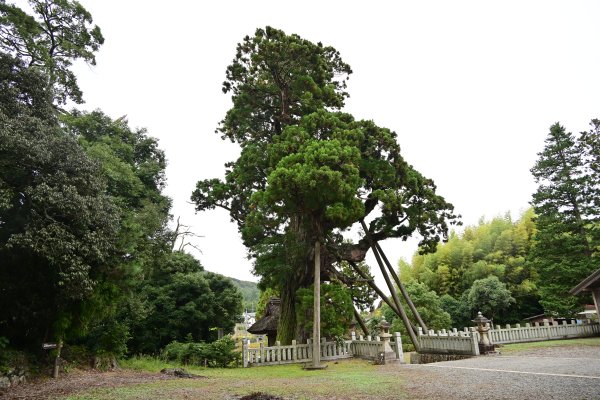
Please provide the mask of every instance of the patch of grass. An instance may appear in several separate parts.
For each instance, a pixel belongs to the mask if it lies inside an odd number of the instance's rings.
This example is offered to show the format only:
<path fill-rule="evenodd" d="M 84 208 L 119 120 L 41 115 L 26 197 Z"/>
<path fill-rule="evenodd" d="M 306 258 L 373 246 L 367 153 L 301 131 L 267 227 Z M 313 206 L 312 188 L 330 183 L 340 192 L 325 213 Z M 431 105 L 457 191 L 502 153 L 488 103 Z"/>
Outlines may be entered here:
<path fill-rule="evenodd" d="M 135 356 L 131 358 L 119 360 L 119 364 L 122 368 L 134 370 L 139 371 L 158 372 L 164 368 L 187 368 L 187 367 L 174 363 L 168 362 L 156 357 L 146 356 Z"/>
<path fill-rule="evenodd" d="M 372 398 L 389 399 L 402 399 L 402 381 L 399 377 L 379 372 L 380 367 L 363 360 L 351 359 L 337 362 L 329 362 L 327 369 L 319 371 L 305 371 L 300 364 L 248 368 L 212 369 L 184 366 L 189 372 L 207 377 L 199 379 L 183 379 L 160 381 L 117 388 L 94 389 L 65 398 L 68 400 L 110 400 L 117 399 L 132 400 L 154 398 L 182 399 L 187 398 L 222 398 L 230 396 L 243 396 L 258 392 L 285 398 L 304 399 L 320 399 L 337 398 L 368 399 Z M 157 360 L 137 358 L 123 363 L 124 367 L 154 371 L 164 368 L 166 364 Z"/>
<path fill-rule="evenodd" d="M 569 346 L 600 346 L 600 337 L 594 337 L 590 338 L 571 339 L 559 340 L 553 340 L 537 342 L 519 343 L 503 345 L 499 350 L 503 353 L 513 353 L 528 350 L 542 348 L 560 347 Z"/>

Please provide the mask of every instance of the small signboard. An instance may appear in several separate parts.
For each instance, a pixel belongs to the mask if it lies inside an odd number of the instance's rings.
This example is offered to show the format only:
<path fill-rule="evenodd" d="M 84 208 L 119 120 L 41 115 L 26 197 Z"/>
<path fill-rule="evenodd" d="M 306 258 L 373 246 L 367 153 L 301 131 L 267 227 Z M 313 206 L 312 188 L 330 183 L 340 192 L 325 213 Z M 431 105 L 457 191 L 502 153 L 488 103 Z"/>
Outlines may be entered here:
<path fill-rule="evenodd" d="M 48 350 L 57 348 L 57 343 L 43 343 L 42 345 L 42 349 L 44 350 Z"/>

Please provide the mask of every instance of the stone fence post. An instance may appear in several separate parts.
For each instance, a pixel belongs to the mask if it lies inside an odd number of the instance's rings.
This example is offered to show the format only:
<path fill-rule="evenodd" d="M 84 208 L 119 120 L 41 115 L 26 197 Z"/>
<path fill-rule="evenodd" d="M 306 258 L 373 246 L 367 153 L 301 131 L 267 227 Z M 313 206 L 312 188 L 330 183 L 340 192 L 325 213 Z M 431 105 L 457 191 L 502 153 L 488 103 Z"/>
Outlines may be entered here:
<path fill-rule="evenodd" d="M 401 336 L 399 332 L 395 332 L 394 335 L 396 346 L 395 350 L 396 356 L 397 360 L 398 359 L 403 365 L 404 361 Z"/>
<path fill-rule="evenodd" d="M 248 367 L 248 340 L 247 338 L 243 338 L 242 341 L 242 350 L 243 366 L 244 368 Z"/>

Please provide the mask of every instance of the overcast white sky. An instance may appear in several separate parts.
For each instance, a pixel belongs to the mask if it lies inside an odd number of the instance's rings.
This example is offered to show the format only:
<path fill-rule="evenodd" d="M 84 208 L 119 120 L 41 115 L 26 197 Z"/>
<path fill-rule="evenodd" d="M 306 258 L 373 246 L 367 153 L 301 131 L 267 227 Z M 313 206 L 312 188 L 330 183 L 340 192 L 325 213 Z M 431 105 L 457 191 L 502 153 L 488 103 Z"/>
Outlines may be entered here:
<path fill-rule="evenodd" d="M 237 229 L 224 210 L 195 213 L 189 199 L 197 180 L 224 176 L 224 163 L 237 158 L 237 146 L 223 140 L 213 131 L 232 103 L 220 90 L 226 68 L 234 56 L 236 43 L 259 27 L 270 25 L 337 48 L 353 70 L 348 89 L 351 96 L 344 111 L 397 131 L 404 158 L 438 185 L 438 192 L 454 205 L 466 225 L 510 211 L 516 218 L 527 205 L 536 187 L 529 171 L 542 148 L 549 126 L 558 120 L 574 133 L 587 129 L 590 119 L 600 117 L 599 101 L 600 85 L 599 73 L 600 1 L 384 1 L 376 2 L 328 1 L 231 1 L 209 2 L 173 0 L 169 1 L 82 0 L 107 39 L 97 56 L 97 67 L 79 66 L 76 71 L 88 110 L 99 108 L 114 118 L 127 115 L 132 127 L 147 127 L 151 136 L 158 137 L 169 161 L 167 194 L 174 200 L 172 213 L 203 237 L 194 242 L 203 250 L 197 255 L 207 270 L 246 280 L 255 280 Z M 393 263 L 401 257 L 410 260 L 417 243 L 391 241 L 382 246 Z"/>

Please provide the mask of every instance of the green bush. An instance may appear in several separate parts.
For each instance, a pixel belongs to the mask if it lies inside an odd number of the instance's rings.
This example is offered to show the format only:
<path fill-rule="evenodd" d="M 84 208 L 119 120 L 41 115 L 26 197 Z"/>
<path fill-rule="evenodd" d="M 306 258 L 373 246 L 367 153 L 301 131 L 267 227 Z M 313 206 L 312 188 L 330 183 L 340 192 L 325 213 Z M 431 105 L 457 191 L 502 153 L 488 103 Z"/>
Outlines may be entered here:
<path fill-rule="evenodd" d="M 6 351 L 8 346 L 8 340 L 6 337 L 0 336 L 0 372 L 5 372 L 8 370 L 9 364 L 8 366 L 9 362 L 8 352 Z"/>
<path fill-rule="evenodd" d="M 172 361 L 187 365 L 206 365 L 209 367 L 227 367 L 231 365 L 240 358 L 240 353 L 235 350 L 235 342 L 231 337 L 227 336 L 212 343 L 200 343 L 194 342 L 184 343 L 173 341 L 164 348 L 162 352 L 162 358 L 168 361 Z"/>
<path fill-rule="evenodd" d="M 87 337 L 87 348 L 96 355 L 104 355 L 109 354 L 118 358 L 124 356 L 127 351 L 127 343 L 131 337 L 129 328 L 126 324 L 116 320 L 116 318 L 112 317 L 104 320 L 92 328 Z"/>

